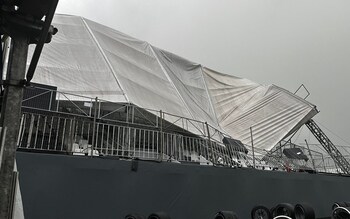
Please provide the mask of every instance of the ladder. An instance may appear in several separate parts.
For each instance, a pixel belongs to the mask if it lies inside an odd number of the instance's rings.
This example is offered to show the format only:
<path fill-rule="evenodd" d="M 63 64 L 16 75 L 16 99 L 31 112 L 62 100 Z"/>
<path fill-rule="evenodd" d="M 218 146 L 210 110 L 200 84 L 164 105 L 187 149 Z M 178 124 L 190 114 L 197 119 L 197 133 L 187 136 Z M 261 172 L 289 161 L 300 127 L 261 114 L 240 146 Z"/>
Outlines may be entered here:
<path fill-rule="evenodd" d="M 346 174 L 350 174 L 350 165 L 349 163 L 336 147 L 316 123 L 316 122 L 311 119 L 306 123 L 306 125 L 319 142 L 328 153 L 334 161 L 336 165 L 340 168 L 342 172 Z"/>

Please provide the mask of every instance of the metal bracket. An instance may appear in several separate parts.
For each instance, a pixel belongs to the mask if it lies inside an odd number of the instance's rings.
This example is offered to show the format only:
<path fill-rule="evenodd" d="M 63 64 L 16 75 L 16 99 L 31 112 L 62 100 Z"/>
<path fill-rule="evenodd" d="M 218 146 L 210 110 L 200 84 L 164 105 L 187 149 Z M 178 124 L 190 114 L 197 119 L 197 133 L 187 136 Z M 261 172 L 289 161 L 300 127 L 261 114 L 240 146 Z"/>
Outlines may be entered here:
<path fill-rule="evenodd" d="M 304 88 L 304 89 L 307 93 L 307 95 L 302 99 L 306 100 L 306 99 L 310 94 L 310 93 L 304 84 L 301 84 L 299 87 L 294 93 L 296 95 L 298 91 L 302 88 Z"/>
<path fill-rule="evenodd" d="M 21 87 L 25 87 L 30 85 L 29 81 L 28 83 L 25 79 L 21 80 L 3 80 L 1 84 L 2 85 L 5 87 L 10 86 Z"/>

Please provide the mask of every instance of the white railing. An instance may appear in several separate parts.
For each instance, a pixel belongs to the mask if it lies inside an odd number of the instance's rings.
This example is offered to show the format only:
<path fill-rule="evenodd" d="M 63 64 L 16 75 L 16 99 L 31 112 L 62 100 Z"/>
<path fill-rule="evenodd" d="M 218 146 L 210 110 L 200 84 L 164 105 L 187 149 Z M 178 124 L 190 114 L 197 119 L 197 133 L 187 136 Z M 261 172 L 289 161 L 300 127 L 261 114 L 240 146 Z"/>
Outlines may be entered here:
<path fill-rule="evenodd" d="M 253 156 L 253 147 L 249 145 L 244 145 L 248 152 L 222 144 L 222 139 L 231 137 L 207 123 L 170 114 L 165 112 L 141 108 L 129 103 L 114 103 L 97 99 L 40 88 L 34 88 L 41 90 L 38 94 L 23 100 L 23 114 L 21 120 L 21 128 L 18 140 L 19 149 L 44 150 L 81 155 L 90 155 L 113 156 L 157 160 L 165 160 L 177 162 L 192 162 L 226 166 L 235 166 L 254 167 L 260 169 L 276 169 L 283 170 L 309 167 L 313 168 L 311 161 L 307 162 L 293 160 L 277 153 L 271 154 L 267 151 L 256 148 Z M 329 172 L 323 159 L 316 153 L 312 153 L 316 171 Z M 47 104 L 39 108 L 35 107 L 30 101 L 45 97 Z M 303 153 L 308 154 L 309 150 Z"/>
<path fill-rule="evenodd" d="M 249 158 L 244 152 L 235 150 L 231 147 L 227 147 L 221 143 L 204 138 L 187 136 L 180 134 L 160 131 L 159 128 L 147 129 L 130 124 L 127 126 L 101 120 L 94 122 L 92 118 L 80 116 L 69 117 L 66 114 L 56 113 L 43 114 L 30 112 L 25 112 L 22 116 L 18 144 L 20 149 L 39 150 L 68 153 L 78 155 L 90 155 L 92 151 L 94 155 L 109 156 L 115 156 L 127 158 L 133 158 L 174 161 L 183 162 L 191 162 L 229 166 L 238 166 L 241 160 L 249 166 L 248 162 Z"/>

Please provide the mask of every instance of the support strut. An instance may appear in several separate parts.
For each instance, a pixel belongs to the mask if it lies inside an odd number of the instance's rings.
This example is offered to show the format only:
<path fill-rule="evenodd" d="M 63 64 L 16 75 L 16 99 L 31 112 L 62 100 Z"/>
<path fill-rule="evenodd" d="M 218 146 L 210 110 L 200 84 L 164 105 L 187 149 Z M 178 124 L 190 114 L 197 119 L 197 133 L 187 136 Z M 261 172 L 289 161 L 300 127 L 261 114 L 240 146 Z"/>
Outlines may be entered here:
<path fill-rule="evenodd" d="M 340 168 L 343 173 L 350 175 L 350 164 L 336 147 L 326 135 L 316 123 L 316 122 L 311 119 L 306 123 L 306 125 L 309 129 L 326 151 L 332 158 L 337 166 Z"/>

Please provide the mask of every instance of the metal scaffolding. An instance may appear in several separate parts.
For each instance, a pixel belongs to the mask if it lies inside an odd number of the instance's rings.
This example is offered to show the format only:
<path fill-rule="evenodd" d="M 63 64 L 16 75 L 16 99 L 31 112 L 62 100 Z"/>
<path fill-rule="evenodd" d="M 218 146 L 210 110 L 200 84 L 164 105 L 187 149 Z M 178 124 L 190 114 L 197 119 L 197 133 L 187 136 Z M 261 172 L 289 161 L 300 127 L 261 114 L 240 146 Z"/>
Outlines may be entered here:
<path fill-rule="evenodd" d="M 350 174 L 350 164 L 340 152 L 337 148 L 326 135 L 316 123 L 316 122 L 311 119 L 306 124 L 306 125 L 319 142 L 332 158 L 337 166 L 346 174 Z"/>

